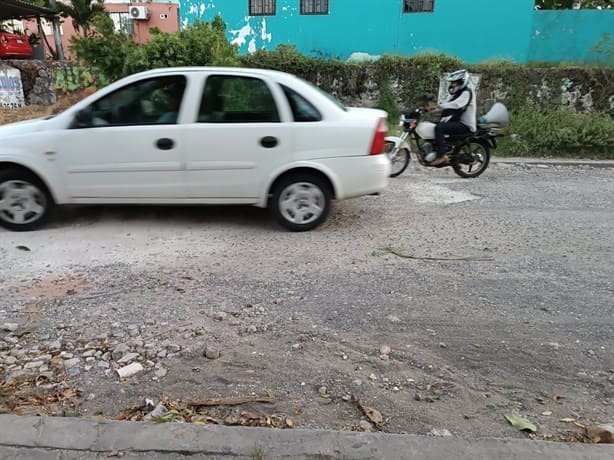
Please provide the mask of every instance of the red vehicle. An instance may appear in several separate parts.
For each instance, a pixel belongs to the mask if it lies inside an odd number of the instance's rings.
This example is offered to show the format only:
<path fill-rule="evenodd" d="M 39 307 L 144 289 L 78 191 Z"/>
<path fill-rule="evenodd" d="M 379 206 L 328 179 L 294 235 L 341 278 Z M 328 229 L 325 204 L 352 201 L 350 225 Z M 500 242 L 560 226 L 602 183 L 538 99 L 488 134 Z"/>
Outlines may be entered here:
<path fill-rule="evenodd" d="M 0 32 L 0 58 L 8 59 L 17 58 L 32 58 L 33 51 L 27 36 L 23 35 L 5 32 Z"/>

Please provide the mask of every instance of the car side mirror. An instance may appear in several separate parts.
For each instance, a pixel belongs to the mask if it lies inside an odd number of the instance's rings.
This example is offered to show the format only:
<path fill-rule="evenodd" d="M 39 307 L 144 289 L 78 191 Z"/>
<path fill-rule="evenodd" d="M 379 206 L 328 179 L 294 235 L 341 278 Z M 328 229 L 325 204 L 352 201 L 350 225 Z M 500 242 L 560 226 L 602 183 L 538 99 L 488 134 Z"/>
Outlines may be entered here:
<path fill-rule="evenodd" d="M 88 127 L 93 125 L 93 117 L 92 112 L 90 108 L 86 108 L 78 111 L 75 115 L 73 123 L 71 124 L 71 128 L 77 128 Z"/>

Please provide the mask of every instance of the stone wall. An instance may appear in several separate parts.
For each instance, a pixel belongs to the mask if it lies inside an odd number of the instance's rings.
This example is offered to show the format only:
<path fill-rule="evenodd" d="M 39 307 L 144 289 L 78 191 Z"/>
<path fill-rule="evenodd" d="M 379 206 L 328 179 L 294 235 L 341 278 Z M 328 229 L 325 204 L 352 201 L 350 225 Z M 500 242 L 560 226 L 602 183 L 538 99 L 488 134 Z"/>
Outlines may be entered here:
<path fill-rule="evenodd" d="M 483 84 L 479 92 L 480 103 L 489 105 L 498 100 L 513 105 L 525 104 L 546 110 L 556 107 L 566 107 L 577 112 L 592 112 L 597 111 L 606 112 L 614 117 L 614 69 L 585 68 L 581 67 L 573 68 L 556 67 L 554 68 L 532 68 L 520 75 L 516 81 L 501 77 L 489 78 L 488 74 L 484 74 Z"/>
<path fill-rule="evenodd" d="M 524 105 L 532 105 L 546 110 L 556 107 L 564 106 L 579 112 L 601 111 L 609 113 L 614 117 L 614 68 L 568 67 L 536 68 L 517 66 L 511 73 L 495 68 L 482 68 L 477 66 L 469 70 L 481 76 L 478 97 L 479 112 L 484 112 L 496 101 L 501 101 L 512 109 Z M 53 105 L 56 100 L 56 89 L 73 90 L 90 87 L 101 88 L 106 82 L 95 71 L 78 68 L 67 62 L 60 63 L 31 60 L 9 60 L 3 62 L 20 70 L 26 104 Z M 302 76 L 317 83 L 333 93 L 347 105 L 374 107 L 380 102 L 381 77 L 374 66 L 353 66 L 350 73 L 339 70 L 338 74 L 318 72 Z M 416 90 L 414 82 L 428 80 L 426 87 L 432 85 L 430 92 L 438 93 L 438 81 L 429 82 L 432 78 L 421 78 L 418 71 L 401 70 L 396 73 L 393 69 L 386 76 L 392 96 L 400 110 L 415 103 Z"/>
<path fill-rule="evenodd" d="M 49 105 L 54 105 L 56 101 L 55 80 L 55 73 L 48 62 L 36 60 L 4 60 L 3 63 L 18 69 L 21 73 L 22 83 L 26 104 Z"/>
<path fill-rule="evenodd" d="M 508 73 L 495 68 L 482 68 L 477 66 L 468 68 L 472 74 L 480 75 L 480 85 L 478 91 L 478 111 L 483 113 L 496 101 L 502 102 L 511 109 L 518 109 L 527 105 L 547 110 L 559 107 L 566 107 L 577 112 L 605 112 L 614 117 L 614 68 L 570 67 L 537 68 L 517 66 Z M 439 82 L 436 77 L 430 76 L 421 77 L 419 68 L 397 71 L 390 69 L 384 76 L 372 67 L 349 74 L 312 74 L 306 77 L 318 83 L 348 105 L 373 107 L 380 104 L 382 85 L 387 84 L 391 98 L 399 109 L 415 106 L 419 101 L 419 96 L 429 93 L 439 94 Z"/>

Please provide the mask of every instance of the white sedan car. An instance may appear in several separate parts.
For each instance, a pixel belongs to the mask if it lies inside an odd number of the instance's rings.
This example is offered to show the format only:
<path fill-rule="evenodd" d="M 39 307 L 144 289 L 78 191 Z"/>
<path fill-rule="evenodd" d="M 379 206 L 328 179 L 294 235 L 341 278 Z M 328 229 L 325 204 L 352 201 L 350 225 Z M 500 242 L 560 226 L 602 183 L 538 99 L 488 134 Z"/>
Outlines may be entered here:
<path fill-rule="evenodd" d="M 270 70 L 235 68 L 194 67 L 157 69 L 129 76 L 98 91 L 57 116 L 0 126 L 0 225 L 12 230 L 30 230 L 41 226 L 58 204 L 246 204 L 270 208 L 281 224 L 291 230 L 302 231 L 314 228 L 326 219 L 332 199 L 343 199 L 379 192 L 386 186 L 390 168 L 388 157 L 383 153 L 387 114 L 379 109 L 347 108 L 315 86 L 293 75 Z"/>

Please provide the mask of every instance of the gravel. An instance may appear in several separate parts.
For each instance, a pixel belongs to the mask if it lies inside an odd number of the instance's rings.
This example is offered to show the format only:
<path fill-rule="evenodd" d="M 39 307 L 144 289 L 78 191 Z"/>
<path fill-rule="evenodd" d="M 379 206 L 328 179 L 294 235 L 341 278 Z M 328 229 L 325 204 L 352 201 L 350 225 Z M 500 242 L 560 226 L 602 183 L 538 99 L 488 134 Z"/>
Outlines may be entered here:
<path fill-rule="evenodd" d="M 301 428 L 373 429 L 364 416 L 344 395 L 353 394 L 385 415 L 387 431 L 440 435 L 524 437 L 508 426 L 501 414 L 516 410 L 540 425 L 539 436 L 563 438 L 570 427 L 557 421 L 564 417 L 604 423 L 611 422 L 614 374 L 612 296 L 614 292 L 614 171 L 605 169 L 494 165 L 477 180 L 461 180 L 447 170 L 425 170 L 413 165 L 382 194 L 336 203 L 326 224 L 312 232 L 294 234 L 281 230 L 264 210 L 239 207 L 134 207 L 68 208 L 46 229 L 30 233 L 0 232 L 0 374 L 7 383 L 28 372 L 45 374 L 56 384 L 67 376 L 80 391 L 79 414 L 115 417 L 125 409 L 161 395 L 179 399 L 273 394 L 277 402 L 273 408 L 255 404 L 247 408 L 265 413 L 284 412 Z M 381 249 L 393 247 L 416 258 L 404 258 Z M 478 256 L 484 260 L 453 260 Z"/>

